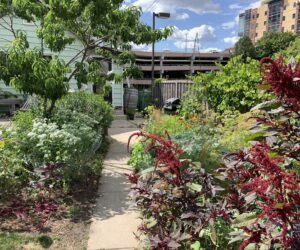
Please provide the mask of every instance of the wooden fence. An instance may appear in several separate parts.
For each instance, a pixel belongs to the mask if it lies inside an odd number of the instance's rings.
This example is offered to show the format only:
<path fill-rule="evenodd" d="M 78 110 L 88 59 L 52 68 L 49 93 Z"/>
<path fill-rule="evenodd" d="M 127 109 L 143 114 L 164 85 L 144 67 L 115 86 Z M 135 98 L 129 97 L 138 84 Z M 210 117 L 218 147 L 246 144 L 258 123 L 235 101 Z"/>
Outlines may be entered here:
<path fill-rule="evenodd" d="M 173 98 L 175 97 L 181 99 L 183 98 L 185 93 L 187 92 L 190 87 L 192 83 L 192 81 L 188 80 L 173 80 L 175 81 L 169 80 L 167 80 L 157 84 L 156 85 L 153 90 L 154 101 L 157 106 L 162 107 L 167 99 Z"/>

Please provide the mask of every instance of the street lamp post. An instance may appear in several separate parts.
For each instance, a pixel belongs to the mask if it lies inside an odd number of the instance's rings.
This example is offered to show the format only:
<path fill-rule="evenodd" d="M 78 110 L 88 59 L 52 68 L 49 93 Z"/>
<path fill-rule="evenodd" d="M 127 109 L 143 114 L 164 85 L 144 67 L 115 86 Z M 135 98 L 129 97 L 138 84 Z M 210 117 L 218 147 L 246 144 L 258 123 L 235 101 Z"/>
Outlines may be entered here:
<path fill-rule="evenodd" d="M 155 42 L 153 39 L 152 48 L 152 77 L 151 81 L 152 87 L 152 94 L 155 84 Z M 158 17 L 156 18 L 166 19 L 170 18 L 170 13 L 163 12 L 157 13 L 153 12 L 153 20 L 152 27 L 154 32 L 155 30 L 155 18 Z M 154 95 L 153 96 L 154 98 Z"/>

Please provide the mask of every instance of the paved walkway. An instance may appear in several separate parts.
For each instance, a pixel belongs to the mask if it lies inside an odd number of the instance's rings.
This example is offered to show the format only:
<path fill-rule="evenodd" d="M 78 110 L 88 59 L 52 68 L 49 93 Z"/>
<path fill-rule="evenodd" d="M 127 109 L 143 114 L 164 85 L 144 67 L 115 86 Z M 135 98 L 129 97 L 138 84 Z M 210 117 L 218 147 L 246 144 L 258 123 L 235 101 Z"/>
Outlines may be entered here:
<path fill-rule="evenodd" d="M 126 165 L 128 160 L 127 147 L 127 142 L 129 137 L 133 132 L 138 130 L 136 124 L 126 121 L 120 120 L 114 122 L 109 130 L 109 135 L 111 136 L 112 140 L 109 151 L 104 162 L 104 168 L 99 189 L 99 196 L 91 225 L 88 246 L 88 250 L 109 249 L 123 249 L 121 250 L 134 249 L 137 247 L 137 242 L 134 235 L 140 223 L 138 219 L 138 214 L 131 208 L 128 199 L 128 194 L 130 186 L 124 174 L 126 173 L 130 173 L 130 167 Z"/>

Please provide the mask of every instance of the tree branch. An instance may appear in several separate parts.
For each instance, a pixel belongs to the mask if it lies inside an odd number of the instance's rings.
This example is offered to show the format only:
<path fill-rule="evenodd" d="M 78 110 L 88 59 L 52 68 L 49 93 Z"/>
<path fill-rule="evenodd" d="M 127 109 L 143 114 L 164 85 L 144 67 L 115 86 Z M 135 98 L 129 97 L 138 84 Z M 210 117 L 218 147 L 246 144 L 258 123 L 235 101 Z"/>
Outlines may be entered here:
<path fill-rule="evenodd" d="M 10 15 L 8 15 L 10 20 L 10 24 L 11 30 L 15 38 L 17 37 L 16 34 L 15 29 L 14 31 L 13 24 L 14 24 L 13 21 L 13 17 Z"/>

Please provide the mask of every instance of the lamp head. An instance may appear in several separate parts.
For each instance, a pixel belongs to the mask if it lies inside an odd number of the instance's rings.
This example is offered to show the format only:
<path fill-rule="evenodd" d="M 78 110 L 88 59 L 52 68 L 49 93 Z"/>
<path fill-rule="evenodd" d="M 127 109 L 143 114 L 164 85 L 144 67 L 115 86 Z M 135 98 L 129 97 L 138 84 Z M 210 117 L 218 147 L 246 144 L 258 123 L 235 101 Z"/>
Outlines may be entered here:
<path fill-rule="evenodd" d="M 160 13 L 156 13 L 155 16 L 161 19 L 166 19 L 170 18 L 171 14 L 170 16 L 170 13 L 164 12 L 158 12 Z"/>

